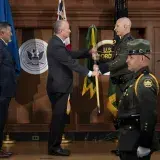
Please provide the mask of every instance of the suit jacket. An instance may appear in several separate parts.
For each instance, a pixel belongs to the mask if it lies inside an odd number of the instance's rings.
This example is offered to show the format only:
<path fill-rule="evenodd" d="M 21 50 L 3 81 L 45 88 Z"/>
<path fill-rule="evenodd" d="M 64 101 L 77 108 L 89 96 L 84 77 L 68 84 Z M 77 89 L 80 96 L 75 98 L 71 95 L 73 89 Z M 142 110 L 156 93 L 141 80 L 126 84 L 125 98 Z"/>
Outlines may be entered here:
<path fill-rule="evenodd" d="M 88 74 L 89 70 L 79 64 L 78 63 L 75 59 L 80 58 L 84 58 L 89 57 L 88 49 L 85 49 L 81 51 L 74 52 L 67 50 L 64 43 L 62 41 L 58 36 L 54 35 L 50 41 L 49 41 L 47 49 L 48 70 L 47 90 L 47 92 L 51 92 L 53 93 L 55 92 L 70 93 L 72 92 L 73 84 L 73 75 L 72 71 L 75 71 L 85 76 Z"/>
<path fill-rule="evenodd" d="M 5 43 L 0 39 L 0 96 L 5 97 L 13 97 L 15 95 L 16 85 L 16 75 L 14 61 L 13 61 L 11 53 L 9 52 Z"/>

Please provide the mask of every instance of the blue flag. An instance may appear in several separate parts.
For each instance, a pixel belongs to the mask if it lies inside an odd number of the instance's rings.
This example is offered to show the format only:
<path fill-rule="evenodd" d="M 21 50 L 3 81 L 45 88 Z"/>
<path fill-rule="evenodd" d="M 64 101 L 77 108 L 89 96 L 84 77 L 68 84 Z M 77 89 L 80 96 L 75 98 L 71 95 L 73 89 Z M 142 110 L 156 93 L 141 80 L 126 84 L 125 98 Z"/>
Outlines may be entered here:
<path fill-rule="evenodd" d="M 8 49 L 10 50 L 10 54 L 11 53 L 16 64 L 15 63 L 16 67 L 16 71 L 18 75 L 20 72 L 20 62 L 19 57 L 18 46 L 16 36 L 14 25 L 13 23 L 11 10 L 10 5 L 8 0 L 0 0 L 0 21 L 9 23 L 11 25 L 12 33 L 12 42 L 9 42 L 8 45 Z"/>

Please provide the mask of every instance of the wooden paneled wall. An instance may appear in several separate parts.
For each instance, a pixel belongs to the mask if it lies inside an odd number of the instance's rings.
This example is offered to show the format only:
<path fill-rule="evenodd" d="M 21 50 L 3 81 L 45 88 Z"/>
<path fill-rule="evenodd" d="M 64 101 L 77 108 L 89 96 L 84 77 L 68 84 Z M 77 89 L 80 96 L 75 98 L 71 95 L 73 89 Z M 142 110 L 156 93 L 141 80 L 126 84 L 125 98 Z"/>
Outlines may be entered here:
<path fill-rule="evenodd" d="M 47 72 L 40 75 L 31 75 L 22 70 L 18 83 L 16 98 L 12 100 L 9 111 L 8 125 L 8 129 L 13 132 L 47 132 L 51 116 L 51 112 L 50 103 L 46 94 L 45 88 L 47 75 Z M 113 39 L 114 17 L 114 0 L 65 0 L 66 10 L 68 21 L 70 22 L 72 34 L 71 35 L 72 49 L 77 49 L 85 46 L 85 37 L 88 27 L 94 23 L 98 29 L 99 41 L 106 39 Z M 52 35 L 52 27 L 57 17 L 56 13 L 57 11 L 58 0 L 10 0 L 12 11 L 18 39 L 19 46 L 26 41 L 33 38 L 38 38 L 48 42 Z M 90 100 L 88 92 L 83 98 L 81 95 L 84 77 L 80 77 L 78 74 L 74 73 L 74 90 L 71 101 L 72 103 L 72 111 L 70 115 L 66 120 L 68 124 L 66 130 L 69 131 L 75 131 L 79 132 L 84 131 L 106 131 L 113 130 L 112 117 L 106 108 L 107 92 L 109 76 L 102 76 L 100 79 L 100 98 L 102 114 L 101 116 L 97 117 L 95 110 L 96 106 L 96 97 Z M 160 33 L 160 4 L 159 0 L 128 0 L 129 19 L 131 17 L 132 25 L 132 34 L 136 37 L 143 37 L 151 41 L 152 47 L 152 59 L 151 68 L 160 81 L 160 61 L 160 49 L 159 45 Z M 159 123 L 157 126 L 157 130 L 160 130 Z M 81 64 L 84 64 L 84 61 L 80 61 Z M 159 104 L 158 108 L 160 114 L 160 107 Z M 159 121 L 160 123 L 160 115 L 159 113 Z"/>

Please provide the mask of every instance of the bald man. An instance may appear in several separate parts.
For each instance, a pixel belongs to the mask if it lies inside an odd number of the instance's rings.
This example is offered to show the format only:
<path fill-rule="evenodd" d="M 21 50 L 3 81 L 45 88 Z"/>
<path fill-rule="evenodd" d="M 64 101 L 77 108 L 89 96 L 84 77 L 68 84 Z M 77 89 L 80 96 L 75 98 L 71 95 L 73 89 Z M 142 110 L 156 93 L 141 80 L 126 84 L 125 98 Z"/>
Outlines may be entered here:
<path fill-rule="evenodd" d="M 120 38 L 121 40 L 126 34 L 130 33 L 131 27 L 131 22 L 129 18 L 125 17 L 118 19 L 116 23 L 115 27 L 114 31 L 115 30 L 117 34 Z"/>
<path fill-rule="evenodd" d="M 111 81 L 114 85 L 115 83 L 116 91 L 116 105 L 118 106 L 120 98 L 121 97 L 127 82 L 131 79 L 132 79 L 133 74 L 132 71 L 129 71 L 128 68 L 126 61 L 128 52 L 127 51 L 127 44 L 128 42 L 133 40 L 134 39 L 131 35 L 130 33 L 131 27 L 131 22 L 129 18 L 125 17 L 118 19 L 115 25 L 115 27 L 114 29 L 116 33 L 119 37 L 120 38 L 119 42 L 115 44 L 113 59 L 108 63 L 100 63 L 99 65 L 99 69 L 102 74 L 107 72 L 110 71 L 110 75 Z M 111 151 L 117 155 L 118 155 L 118 152 L 115 150 Z M 117 129 L 116 121 L 115 119 L 115 126 Z"/>
<path fill-rule="evenodd" d="M 126 64 L 127 54 L 127 42 L 128 42 L 134 39 L 131 35 L 130 32 L 131 26 L 131 22 L 129 18 L 125 17 L 118 19 L 115 25 L 115 27 L 114 29 L 116 33 L 120 38 L 120 40 L 116 45 L 114 51 L 114 56 L 113 60 L 109 63 L 101 64 L 99 66 L 101 73 L 105 73 L 109 71 L 111 72 L 110 77 L 112 81 L 113 84 L 116 84 L 116 102 L 118 107 L 119 100 L 121 96 L 127 81 L 131 79 L 133 74 L 132 73 L 132 72 L 128 70 L 127 63 Z"/>

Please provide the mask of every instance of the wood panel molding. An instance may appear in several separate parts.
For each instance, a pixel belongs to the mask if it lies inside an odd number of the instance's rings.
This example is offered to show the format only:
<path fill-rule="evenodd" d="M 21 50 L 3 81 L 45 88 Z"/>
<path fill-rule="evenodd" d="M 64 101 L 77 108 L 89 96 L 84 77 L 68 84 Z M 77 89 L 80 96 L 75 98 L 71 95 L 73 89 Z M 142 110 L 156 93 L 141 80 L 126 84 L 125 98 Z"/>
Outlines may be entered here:
<path fill-rule="evenodd" d="M 58 0 L 55 1 L 51 0 L 23 0 L 23 4 L 21 0 L 10 0 L 10 2 L 14 19 L 14 20 L 16 27 L 40 27 L 47 28 L 52 26 L 52 22 L 56 20 L 57 16 L 57 10 Z M 114 20 L 114 0 L 66 0 L 66 3 L 65 3 L 68 20 L 71 21 L 105 21 L 113 22 Z M 128 0 L 128 4 L 129 16 L 130 17 L 135 20 L 160 20 L 160 2 L 157 0 L 143 1 L 145 0 Z"/>
<path fill-rule="evenodd" d="M 105 124 L 79 124 L 76 129 L 74 129 L 70 127 L 68 126 L 70 125 L 66 125 L 65 131 L 70 132 L 84 132 L 91 131 L 89 132 L 101 131 L 99 132 L 108 131 L 115 131 L 115 130 L 112 123 L 107 123 Z M 26 132 L 49 132 L 49 125 L 47 124 L 22 124 L 24 125 L 20 124 L 9 124 L 7 127 L 7 131 L 10 132 L 23 132 L 21 131 Z M 159 122 L 156 126 L 156 131 L 160 131 L 160 124 Z"/>
<path fill-rule="evenodd" d="M 65 130 L 65 131 L 70 132 L 79 132 L 96 131 L 114 131 L 114 128 L 112 123 L 108 123 L 104 124 L 78 124 L 76 129 L 69 126 L 71 125 L 66 125 Z M 21 131 L 26 132 L 49 132 L 49 124 L 22 124 L 24 125 L 20 124 L 8 124 L 7 127 L 7 131 L 10 132 L 23 132 Z"/>

